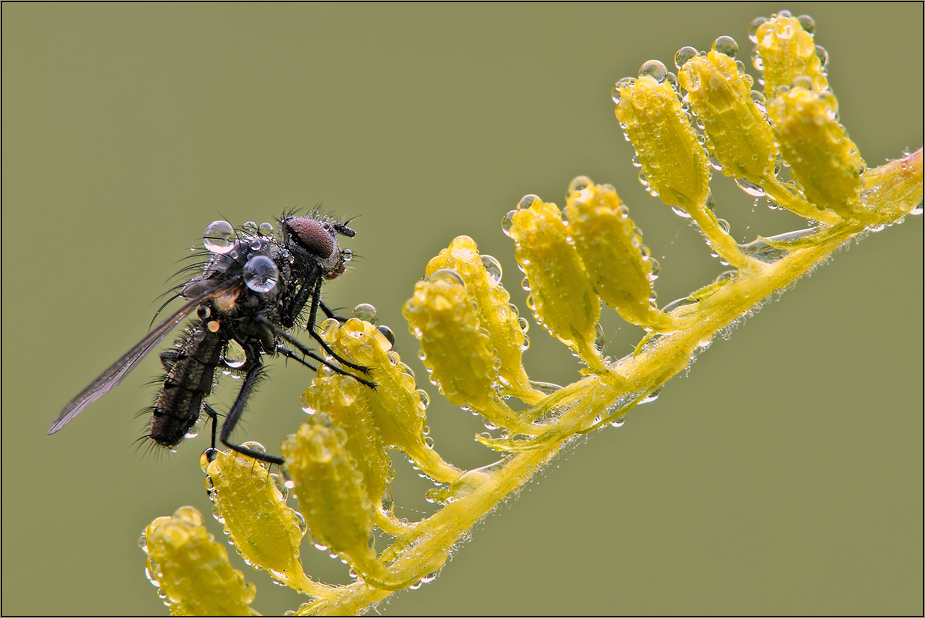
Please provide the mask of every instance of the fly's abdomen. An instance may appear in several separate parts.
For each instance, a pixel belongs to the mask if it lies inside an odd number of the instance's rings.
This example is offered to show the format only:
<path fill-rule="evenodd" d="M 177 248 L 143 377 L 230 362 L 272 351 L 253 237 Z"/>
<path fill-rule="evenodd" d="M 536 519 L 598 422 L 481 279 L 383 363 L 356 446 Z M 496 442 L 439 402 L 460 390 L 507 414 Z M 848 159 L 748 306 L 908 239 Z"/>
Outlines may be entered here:
<path fill-rule="evenodd" d="M 179 349 L 164 362 L 168 370 L 163 387 L 153 406 L 153 414 L 148 436 L 156 443 L 169 448 L 177 446 L 183 439 L 199 418 L 203 400 L 211 392 L 215 370 L 219 363 L 225 340 L 223 336 L 200 327 L 193 331 Z"/>

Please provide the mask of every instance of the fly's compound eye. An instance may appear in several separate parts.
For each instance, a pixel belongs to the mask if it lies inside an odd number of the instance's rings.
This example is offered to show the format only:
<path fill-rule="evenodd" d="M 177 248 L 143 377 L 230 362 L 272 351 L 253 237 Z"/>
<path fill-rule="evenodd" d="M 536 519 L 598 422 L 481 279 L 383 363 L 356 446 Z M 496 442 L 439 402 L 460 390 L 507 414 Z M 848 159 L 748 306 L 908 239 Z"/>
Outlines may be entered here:
<path fill-rule="evenodd" d="M 310 217 L 294 217 L 286 223 L 292 231 L 300 244 L 312 253 L 322 259 L 330 257 L 334 251 L 335 245 L 334 236 L 324 223 Z"/>
<path fill-rule="evenodd" d="M 275 263 L 269 258 L 262 255 L 257 255 L 248 260 L 243 269 L 243 275 L 246 286 L 255 292 L 264 293 L 268 292 L 276 286 L 279 276 L 279 272 Z"/>

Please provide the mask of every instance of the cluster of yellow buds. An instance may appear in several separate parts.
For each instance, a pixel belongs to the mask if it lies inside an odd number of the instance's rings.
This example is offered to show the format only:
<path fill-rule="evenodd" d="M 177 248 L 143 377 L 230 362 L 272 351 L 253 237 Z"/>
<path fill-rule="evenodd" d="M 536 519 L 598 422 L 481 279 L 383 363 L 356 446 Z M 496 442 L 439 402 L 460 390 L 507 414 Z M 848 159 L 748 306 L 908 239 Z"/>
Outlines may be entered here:
<path fill-rule="evenodd" d="M 202 459 L 215 515 L 245 561 L 312 599 L 298 613 L 358 613 L 398 590 L 429 581 L 442 568 L 453 546 L 477 521 L 518 489 L 571 438 L 609 424 L 619 425 L 629 409 L 648 400 L 719 332 L 738 322 L 767 298 L 826 260 L 841 243 L 922 212 L 922 150 L 869 171 L 838 120 L 837 105 L 825 75 L 825 51 L 815 45 L 811 19 L 783 13 L 753 22 L 750 37 L 756 45 L 754 64 L 764 80 L 764 94 L 753 89 L 733 38 L 720 36 L 707 53 L 686 46 L 675 55 L 676 76 L 657 60 L 645 62 L 637 77 L 621 79 L 613 88 L 616 116 L 637 153 L 640 178 L 654 196 L 697 224 L 711 248 L 732 270 L 686 297 L 659 308 L 652 288 L 660 269 L 614 187 L 579 176 L 568 185 L 564 210 L 529 194 L 503 218 L 502 229 L 512 239 L 534 320 L 584 361 L 583 377 L 565 388 L 530 380 L 521 359 L 528 346 L 527 323 L 510 301 L 497 260 L 479 253 L 475 240 L 461 235 L 429 263 L 402 309 L 430 379 L 449 402 L 482 416 L 487 427 L 501 435 L 477 437 L 479 442 L 499 453 L 495 465 L 461 471 L 438 455 L 425 424 L 429 398 L 393 347 L 389 329 L 378 326 L 374 308 L 362 304 L 348 321 L 327 320 L 320 334 L 340 358 L 370 369 L 375 389 L 323 367 L 301 401 L 310 419 L 281 446 L 286 463 L 280 476 L 245 456 L 211 451 Z M 203 527 L 199 513 L 186 506 L 171 517 L 154 520 L 143 536 L 150 576 L 174 614 L 247 613 L 255 592 Z M 716 217 L 710 189 L 711 167 L 722 172 L 752 196 L 762 196 L 810 221 L 810 228 L 741 245 L 734 240 L 725 221 Z M 391 449 L 403 452 L 420 472 L 440 486 L 427 496 L 438 510 L 414 523 L 397 518 L 393 511 Z M 320 547 L 350 564 L 355 583 L 332 587 L 312 580 L 300 567 L 300 543 L 306 534 Z M 633 353 L 615 361 L 601 354 L 599 321 L 604 304 L 648 333 Z M 299 509 L 286 504 L 292 491 Z"/>

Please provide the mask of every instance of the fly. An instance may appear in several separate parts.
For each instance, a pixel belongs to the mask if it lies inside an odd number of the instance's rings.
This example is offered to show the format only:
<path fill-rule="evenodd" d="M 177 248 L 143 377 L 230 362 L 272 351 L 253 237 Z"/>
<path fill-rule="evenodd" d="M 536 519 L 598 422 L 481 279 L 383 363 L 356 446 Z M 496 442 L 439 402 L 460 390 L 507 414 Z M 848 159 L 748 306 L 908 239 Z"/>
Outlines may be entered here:
<path fill-rule="evenodd" d="M 114 363 L 63 408 L 48 430 L 49 435 L 58 431 L 91 404 L 111 390 L 177 326 L 194 311 L 197 316 L 172 348 L 159 354 L 167 375 L 151 409 L 152 417 L 145 437 L 170 450 L 178 445 L 204 413 L 212 420 L 212 448 L 216 445 L 217 413 L 205 399 L 211 394 L 218 368 L 244 376 L 240 390 L 222 425 L 219 440 L 230 449 L 268 463 L 283 464 L 283 459 L 230 442 L 230 437 L 255 386 L 264 370 L 262 357 L 281 355 L 317 370 L 304 356 L 373 388 L 375 384 L 344 369 L 368 375 L 369 370 L 337 356 L 314 329 L 319 308 L 327 317 L 338 319 L 320 299 L 322 282 L 342 275 L 353 254 L 339 246 L 337 236 L 353 237 L 356 233 L 342 222 L 313 212 L 306 216 L 285 215 L 279 219 L 280 232 L 277 237 L 272 225 L 247 223 L 237 231 L 226 221 L 215 221 L 206 228 L 204 245 L 211 255 L 201 275 L 180 286 L 178 296 L 187 302 Z M 299 322 L 317 343 L 338 364 L 332 363 L 295 338 L 289 331 Z M 302 317 L 308 306 L 307 321 Z"/>

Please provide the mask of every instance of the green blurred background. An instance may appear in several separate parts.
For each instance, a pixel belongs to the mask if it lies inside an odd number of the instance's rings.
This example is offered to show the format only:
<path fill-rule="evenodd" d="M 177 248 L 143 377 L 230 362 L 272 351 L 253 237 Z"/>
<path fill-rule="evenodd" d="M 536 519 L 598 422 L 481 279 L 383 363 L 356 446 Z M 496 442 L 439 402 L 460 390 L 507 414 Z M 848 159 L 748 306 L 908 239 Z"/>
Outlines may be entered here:
<path fill-rule="evenodd" d="M 61 406 L 144 334 L 168 279 L 212 219 L 270 221 L 288 207 L 316 205 L 358 218 L 353 270 L 325 288 L 326 300 L 336 308 L 371 302 L 398 335 L 398 349 L 432 395 L 429 421 L 438 451 L 458 465 L 471 468 L 494 460 L 472 437 L 483 429 L 476 418 L 443 402 L 429 383 L 399 310 L 428 261 L 456 235 L 470 235 L 501 262 L 514 301 L 525 308 L 511 241 L 501 233 L 500 219 L 527 192 L 561 204 L 569 179 L 581 173 L 617 186 L 663 269 L 656 288 L 664 305 L 722 272 L 695 230 L 642 190 L 613 110 L 609 88 L 653 57 L 667 63 L 684 44 L 706 50 L 718 35 L 734 35 L 749 66 L 748 23 L 782 8 L 814 15 L 845 125 L 871 167 L 922 145 L 922 4 L 918 4 L 370 5 L 110 4 L 3 4 L 2 361 L 3 614 L 167 614 L 146 577 L 137 538 L 147 522 L 187 504 L 210 511 L 198 462 L 206 437 L 187 443 L 174 455 L 146 456 L 134 447 L 146 421 L 132 416 L 151 402 L 160 365 L 154 355 L 114 391 L 52 438 L 44 433 Z M 923 612 L 922 223 L 920 216 L 853 245 L 700 357 L 687 376 L 672 380 L 657 401 L 631 413 L 623 429 L 607 429 L 562 454 L 516 498 L 482 522 L 435 582 L 379 606 L 384 614 L 919 614 Z M 273 451 L 302 418 L 297 399 L 312 375 L 274 360 L 270 379 L 252 399 L 238 438 L 260 440 Z M 718 209 L 740 241 L 796 228 L 800 221 L 755 202 L 722 176 L 713 179 Z M 526 364 L 534 380 L 573 382 L 579 365 L 564 349 L 533 324 Z M 296 607 L 304 600 L 233 558 L 259 590 L 253 607 L 268 615 Z M 417 519 L 430 507 L 420 496 L 428 486 L 399 460 L 396 514 Z M 326 582 L 346 581 L 346 567 L 305 545 L 305 569 Z M 640 335 L 608 313 L 609 355 L 627 354 Z M 235 393 L 227 379 L 215 400 L 224 408 Z"/>

